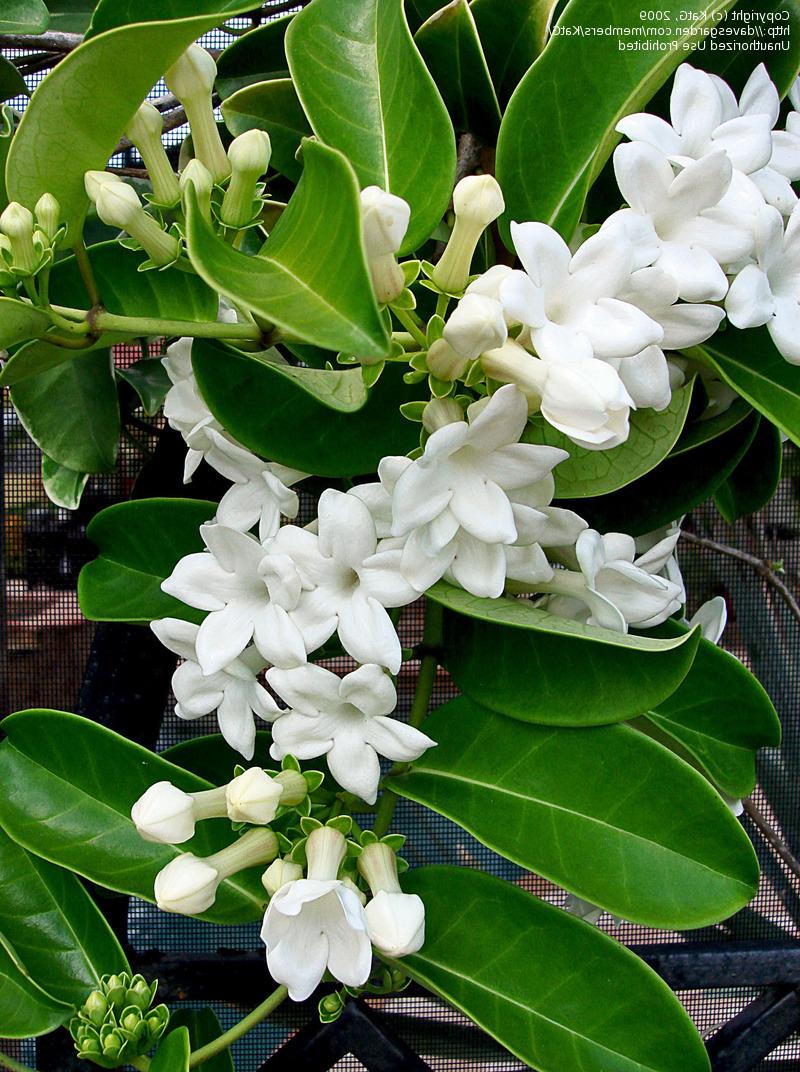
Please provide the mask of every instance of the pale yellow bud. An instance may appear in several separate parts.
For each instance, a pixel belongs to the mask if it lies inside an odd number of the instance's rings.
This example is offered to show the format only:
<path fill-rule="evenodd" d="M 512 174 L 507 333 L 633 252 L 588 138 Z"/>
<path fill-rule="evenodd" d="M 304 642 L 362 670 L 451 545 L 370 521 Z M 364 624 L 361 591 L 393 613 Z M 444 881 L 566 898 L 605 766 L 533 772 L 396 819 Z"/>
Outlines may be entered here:
<path fill-rule="evenodd" d="M 221 142 L 213 111 L 212 93 L 217 66 L 209 53 L 198 45 L 192 44 L 166 73 L 164 77 L 168 87 L 184 106 L 190 126 L 195 157 L 207 167 L 214 182 L 221 182 L 230 174 L 230 163 Z"/>
<path fill-rule="evenodd" d="M 456 186 L 453 196 L 455 224 L 446 248 L 433 273 L 433 280 L 442 290 L 452 293 L 460 293 L 466 287 L 475 250 L 483 232 L 504 210 L 504 200 L 499 184 L 491 175 L 466 176 Z"/>
<path fill-rule="evenodd" d="M 457 379 L 463 375 L 470 361 L 455 350 L 445 339 L 441 338 L 435 341 L 428 351 L 427 362 L 429 371 L 440 380 L 449 381 Z"/>
<path fill-rule="evenodd" d="M 190 185 L 194 188 L 201 213 L 208 220 L 211 214 L 211 194 L 213 186 L 213 182 L 210 172 L 198 159 L 192 159 L 182 171 L 180 177 L 180 192 L 184 199 L 186 188 Z"/>
<path fill-rule="evenodd" d="M 276 859 L 267 869 L 262 876 L 262 884 L 271 898 L 280 888 L 290 882 L 299 880 L 303 875 L 302 867 L 298 864 L 288 860 Z"/>
<path fill-rule="evenodd" d="M 0 216 L 0 228 L 7 237 L 10 244 L 14 267 L 25 274 L 32 274 L 35 270 L 39 260 L 33 245 L 33 228 L 34 222 L 32 212 L 17 202 L 11 202 Z"/>
<path fill-rule="evenodd" d="M 47 192 L 40 197 L 34 208 L 35 219 L 39 229 L 48 242 L 52 242 L 58 229 L 60 221 L 60 206 L 58 201 L 51 193 Z"/>
<path fill-rule="evenodd" d="M 163 205 L 175 205 L 180 197 L 179 184 L 161 140 L 163 121 L 161 114 L 151 103 L 143 102 L 126 128 L 126 134 L 137 148 L 148 171 L 155 201 Z"/>
<path fill-rule="evenodd" d="M 228 150 L 228 157 L 232 170 L 230 183 L 225 193 L 221 210 L 221 217 L 224 224 L 229 227 L 239 228 L 249 224 L 253 215 L 253 204 L 256 194 L 257 183 L 268 167 L 271 154 L 271 143 L 267 132 L 255 129 L 246 132 L 234 139 Z"/>

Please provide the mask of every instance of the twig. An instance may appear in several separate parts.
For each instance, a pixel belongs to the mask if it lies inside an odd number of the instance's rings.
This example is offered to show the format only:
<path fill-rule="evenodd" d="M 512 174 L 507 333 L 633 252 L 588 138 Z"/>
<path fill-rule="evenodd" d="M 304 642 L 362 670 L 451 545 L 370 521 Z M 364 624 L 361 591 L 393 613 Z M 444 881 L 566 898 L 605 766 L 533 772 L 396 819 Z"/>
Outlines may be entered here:
<path fill-rule="evenodd" d="M 781 595 L 794 618 L 800 623 L 800 605 L 790 589 L 770 566 L 767 561 L 749 553 L 711 539 L 683 530 L 682 538 L 697 545 L 748 565 L 753 569 L 772 587 Z"/>
<path fill-rule="evenodd" d="M 456 183 L 474 172 L 481 162 L 482 145 L 474 135 L 468 132 L 459 137 L 456 173 Z"/>
<path fill-rule="evenodd" d="M 138 178 L 146 180 L 149 176 L 148 170 L 143 168 L 127 167 L 113 167 L 109 166 L 105 170 L 113 174 L 129 177 Z"/>
<path fill-rule="evenodd" d="M 65 53 L 72 51 L 83 41 L 83 35 L 72 33 L 54 31 L 40 34 L 16 34 L 12 33 L 0 34 L 0 48 L 6 48 L 23 49 L 30 52 L 47 51 Z"/>
<path fill-rule="evenodd" d="M 795 876 L 800 877 L 800 864 L 785 841 L 770 824 L 755 804 L 751 797 L 742 801 L 744 810 L 771 846 Z"/>

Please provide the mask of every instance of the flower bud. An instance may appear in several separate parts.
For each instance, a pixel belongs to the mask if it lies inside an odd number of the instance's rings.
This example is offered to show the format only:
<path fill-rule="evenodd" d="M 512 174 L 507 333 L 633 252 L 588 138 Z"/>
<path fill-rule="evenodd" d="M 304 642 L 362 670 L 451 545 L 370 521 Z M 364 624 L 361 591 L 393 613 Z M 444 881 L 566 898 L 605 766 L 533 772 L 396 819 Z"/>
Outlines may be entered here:
<path fill-rule="evenodd" d="M 167 206 L 175 205 L 179 201 L 180 193 L 179 184 L 162 142 L 163 120 L 161 113 L 150 102 L 143 102 L 127 126 L 125 133 L 137 148 L 147 169 L 152 187 L 154 200 L 159 204 Z"/>
<path fill-rule="evenodd" d="M 387 303 L 397 298 L 405 287 L 405 279 L 395 255 L 401 244 L 406 232 L 410 217 L 410 206 L 403 199 L 383 191 L 379 186 L 368 186 L 361 192 L 362 230 L 366 255 L 377 300 L 381 303 Z"/>
<path fill-rule="evenodd" d="M 281 786 L 282 793 L 280 803 L 285 806 L 293 807 L 301 803 L 308 794 L 308 785 L 305 778 L 301 772 L 290 769 L 279 771 L 273 780 Z"/>
<path fill-rule="evenodd" d="M 431 434 L 448 424 L 463 420 L 464 416 L 461 406 L 452 397 L 432 399 L 425 407 L 422 416 L 422 424 L 426 431 Z"/>
<path fill-rule="evenodd" d="M 282 794 L 282 786 L 259 767 L 252 767 L 233 779 L 228 785 L 225 792 L 228 817 L 233 821 L 264 825 L 272 821 L 277 812 Z"/>
<path fill-rule="evenodd" d="M 467 293 L 461 300 L 445 326 L 443 337 L 456 352 L 469 359 L 475 359 L 485 351 L 495 349 L 503 345 L 508 337 L 507 327 L 502 305 L 495 299 L 476 293 Z"/>
<path fill-rule="evenodd" d="M 132 807 L 131 816 L 139 834 L 145 841 L 166 844 L 180 844 L 190 839 L 195 832 L 194 798 L 165 780 L 152 785 Z"/>
<path fill-rule="evenodd" d="M 127 971 L 118 974 L 102 976 L 99 989 L 92 992 L 69 1023 L 69 1028 L 79 1056 L 107 1068 L 113 1068 L 149 1051 L 163 1034 L 169 1020 L 169 1011 L 164 1004 L 151 1008 L 157 988 L 157 981 L 150 984 L 140 975 L 130 976 Z"/>
<path fill-rule="evenodd" d="M 346 854 L 346 840 L 342 833 L 332 827 L 323 826 L 314 829 L 308 837 L 306 844 L 307 870 L 307 878 L 324 881 L 337 878 L 339 869 Z"/>
<path fill-rule="evenodd" d="M 23 274 L 29 275 L 34 273 L 39 263 L 39 257 L 34 249 L 33 240 L 33 217 L 29 209 L 16 202 L 11 202 L 0 216 L 0 228 L 10 241 L 13 267 Z"/>
<path fill-rule="evenodd" d="M 197 44 L 192 44 L 165 74 L 164 79 L 169 89 L 183 104 L 191 130 L 194 154 L 208 169 L 215 183 L 225 179 L 230 172 L 230 165 L 221 141 L 213 112 L 212 93 L 216 71 L 216 64 L 208 52 Z"/>
<path fill-rule="evenodd" d="M 481 365 L 488 376 L 503 383 L 513 383 L 520 389 L 527 399 L 530 413 L 538 410 L 547 379 L 547 369 L 542 361 L 529 353 L 515 341 L 509 340 L 499 348 L 487 350 L 481 354 Z"/>
<path fill-rule="evenodd" d="M 179 183 L 182 198 L 185 199 L 185 192 L 188 185 L 193 187 L 196 195 L 199 209 L 206 220 L 210 220 L 211 214 L 211 194 L 213 186 L 213 182 L 210 172 L 197 158 L 190 160 L 181 173 Z"/>
<path fill-rule="evenodd" d="M 95 1025 L 99 1027 L 104 1021 L 108 1008 L 108 1003 L 101 991 L 96 990 L 91 992 L 89 996 L 84 1003 L 82 1010 L 85 1016 Z"/>
<path fill-rule="evenodd" d="M 115 174 L 104 171 L 96 170 L 92 170 L 84 173 L 84 184 L 87 195 L 95 203 L 101 187 L 107 184 L 115 184 L 124 185 L 122 178 Z"/>
<path fill-rule="evenodd" d="M 486 227 L 503 213 L 505 206 L 499 183 L 489 174 L 478 176 L 467 176 L 456 185 L 453 196 L 455 224 L 446 248 L 433 273 L 433 282 L 443 291 L 450 293 L 460 293 L 467 286 L 472 259 L 479 240 Z"/>
<path fill-rule="evenodd" d="M 190 853 L 184 853 L 165 866 L 155 878 L 154 892 L 157 905 L 163 911 L 174 912 L 186 915 L 199 915 L 213 905 L 221 876 L 214 867 Z"/>
<path fill-rule="evenodd" d="M 154 218 L 145 211 L 134 189 L 125 183 L 100 183 L 96 193 L 95 202 L 98 215 L 103 222 L 126 231 L 138 242 L 147 253 L 154 264 L 164 267 L 176 260 L 180 252 L 180 244 L 176 238 L 162 230 Z"/>
<path fill-rule="evenodd" d="M 303 870 L 300 865 L 288 860 L 277 859 L 267 868 L 262 877 L 262 884 L 271 898 L 280 888 L 288 883 L 302 878 Z"/>
<path fill-rule="evenodd" d="M 427 365 L 430 372 L 440 380 L 448 381 L 457 379 L 463 375 L 469 363 L 468 359 L 456 351 L 443 337 L 433 343 L 428 352 L 427 359 Z"/>
<path fill-rule="evenodd" d="M 416 894 L 394 893 L 380 890 L 367 905 L 365 911 L 368 932 L 372 943 L 380 952 L 392 957 L 401 957 L 417 951 L 422 947 L 425 939 L 425 907 L 420 897 Z"/>
<path fill-rule="evenodd" d="M 371 842 L 363 847 L 362 851 L 358 857 L 357 866 L 359 871 L 367 881 L 373 894 L 383 891 L 394 893 L 402 892 L 397 875 L 396 855 L 393 850 L 386 844 L 382 842 Z"/>
<path fill-rule="evenodd" d="M 60 221 L 60 206 L 58 201 L 51 193 L 47 192 L 39 198 L 34 208 L 34 214 L 38 228 L 48 244 L 52 243 L 58 230 Z"/>
<path fill-rule="evenodd" d="M 250 223 L 254 214 L 254 202 L 256 198 L 258 181 L 267 171 L 271 154 L 271 144 L 269 136 L 264 130 L 252 129 L 236 137 L 229 146 L 227 155 L 231 166 L 231 180 L 225 193 L 221 209 L 221 221 L 228 227 L 240 228 Z"/>

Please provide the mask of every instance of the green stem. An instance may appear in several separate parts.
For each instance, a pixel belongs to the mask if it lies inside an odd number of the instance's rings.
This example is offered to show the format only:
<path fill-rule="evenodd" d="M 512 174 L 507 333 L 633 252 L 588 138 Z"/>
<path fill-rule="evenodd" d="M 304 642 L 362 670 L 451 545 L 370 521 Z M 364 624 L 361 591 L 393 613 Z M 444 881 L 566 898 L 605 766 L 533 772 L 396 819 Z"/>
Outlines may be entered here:
<path fill-rule="evenodd" d="M 436 315 L 444 319 L 450 300 L 449 295 L 445 293 L 440 293 L 437 298 L 436 311 Z"/>
<path fill-rule="evenodd" d="M 73 248 L 80 274 L 87 292 L 90 301 L 93 306 L 99 305 L 101 300 L 99 291 L 86 247 L 82 239 L 79 239 Z"/>
<path fill-rule="evenodd" d="M 36 1072 L 36 1070 L 27 1065 L 17 1061 L 4 1053 L 0 1052 L 0 1067 L 9 1070 L 9 1072 Z"/>
<path fill-rule="evenodd" d="M 427 716 L 438 667 L 438 657 L 435 649 L 439 648 L 442 642 L 442 630 L 443 610 L 440 604 L 427 598 L 425 624 L 422 641 L 422 646 L 425 653 L 421 661 L 417 685 L 410 713 L 409 724 L 418 730 Z M 398 799 L 396 793 L 385 787 L 378 803 L 373 830 L 378 837 L 384 836 L 389 830 Z M 395 763 L 385 777 L 390 777 L 405 769 L 407 764 Z"/>
<path fill-rule="evenodd" d="M 239 323 L 232 324 L 214 321 L 206 322 L 198 322 L 156 318 L 127 317 L 109 313 L 104 310 L 90 311 L 80 310 L 67 307 L 53 306 L 54 311 L 64 317 L 80 320 L 87 318 L 94 332 L 98 333 L 102 331 L 120 332 L 137 336 L 189 336 L 205 338 L 247 339 L 256 340 L 261 339 L 262 331 L 256 325 Z"/>
<path fill-rule="evenodd" d="M 282 1003 L 288 995 L 288 989 L 284 986 L 279 986 L 267 999 L 258 1006 L 247 1016 L 217 1038 L 192 1053 L 189 1062 L 189 1067 L 193 1068 L 210 1059 L 226 1049 L 250 1030 L 262 1021 Z"/>
<path fill-rule="evenodd" d="M 421 347 L 426 350 L 428 349 L 427 339 L 425 334 L 422 330 L 417 318 L 408 310 L 399 309 L 392 306 L 392 311 L 398 320 L 407 330 Z"/>

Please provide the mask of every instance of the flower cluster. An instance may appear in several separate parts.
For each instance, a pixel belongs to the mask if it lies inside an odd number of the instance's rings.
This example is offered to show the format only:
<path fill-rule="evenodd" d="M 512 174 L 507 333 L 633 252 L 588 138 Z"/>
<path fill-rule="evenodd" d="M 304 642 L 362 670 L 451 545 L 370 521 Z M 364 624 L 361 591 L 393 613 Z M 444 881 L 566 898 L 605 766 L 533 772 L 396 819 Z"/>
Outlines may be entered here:
<path fill-rule="evenodd" d="M 105 1068 L 116 1068 L 149 1051 L 164 1033 L 169 1021 L 169 1012 L 165 1004 L 153 1005 L 158 983 L 148 984 L 142 975 L 131 976 L 127 971 L 101 977 L 99 988 L 92 991 L 70 1022 L 69 1027 L 79 1057 Z"/>

